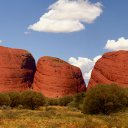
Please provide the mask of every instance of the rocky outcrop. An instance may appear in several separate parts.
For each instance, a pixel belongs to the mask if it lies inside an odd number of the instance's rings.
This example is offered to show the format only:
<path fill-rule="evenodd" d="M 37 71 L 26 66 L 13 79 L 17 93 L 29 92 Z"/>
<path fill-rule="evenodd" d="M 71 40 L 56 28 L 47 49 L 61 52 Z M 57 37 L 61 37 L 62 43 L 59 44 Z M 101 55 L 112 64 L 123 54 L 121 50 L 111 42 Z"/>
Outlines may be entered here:
<path fill-rule="evenodd" d="M 20 91 L 23 91 L 30 88 L 33 81 L 33 79 L 35 71 L 35 61 L 31 54 L 27 51 L 25 50 L 15 49 L 3 47 L 0 46 L 0 92 Z"/>
<path fill-rule="evenodd" d="M 64 61 L 60 59 L 52 57 L 43 57 L 39 59 L 37 66 L 37 68 L 34 79 L 33 89 L 37 91 L 41 91 L 44 95 L 44 96 L 53 98 L 62 97 L 68 95 L 72 95 L 86 90 L 86 87 L 83 79 L 82 74 L 79 68 L 76 67 L 71 65 Z"/>
<path fill-rule="evenodd" d="M 123 87 L 128 87 L 128 51 L 115 51 L 117 52 L 113 52 L 105 53 L 102 57 L 102 58 L 98 60 L 94 67 L 93 71 L 92 72 L 91 78 L 88 85 L 88 88 L 90 88 L 97 85 L 98 84 L 110 84 L 114 83 L 119 85 Z"/>

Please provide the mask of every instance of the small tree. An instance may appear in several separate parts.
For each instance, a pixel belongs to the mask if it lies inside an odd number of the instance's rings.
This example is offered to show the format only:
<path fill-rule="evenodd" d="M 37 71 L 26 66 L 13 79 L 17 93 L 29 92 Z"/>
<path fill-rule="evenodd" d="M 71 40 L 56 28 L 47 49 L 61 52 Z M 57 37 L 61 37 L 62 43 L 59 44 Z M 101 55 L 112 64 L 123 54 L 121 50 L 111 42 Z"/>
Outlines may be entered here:
<path fill-rule="evenodd" d="M 117 111 L 119 110 L 126 106 L 127 101 L 126 96 L 125 89 L 122 88 L 116 85 L 97 85 L 97 86 L 89 90 L 86 95 L 83 107 L 83 111 L 84 113 L 95 114 L 101 113 L 106 114 L 111 114 L 109 113 Z"/>
<path fill-rule="evenodd" d="M 9 92 L 8 94 L 10 98 L 11 103 L 10 104 L 11 107 L 15 107 L 19 105 L 20 105 L 21 99 L 21 97 L 20 92 Z"/>
<path fill-rule="evenodd" d="M 10 104 L 10 97 L 6 94 L 0 93 L 0 106 L 6 105 L 7 106 L 11 105 Z"/>
<path fill-rule="evenodd" d="M 45 101 L 45 100 L 44 96 L 40 93 L 32 91 L 29 90 L 29 91 L 22 92 L 21 95 L 21 103 L 24 107 L 31 108 L 33 110 L 39 107 L 40 106 L 44 105 Z"/>

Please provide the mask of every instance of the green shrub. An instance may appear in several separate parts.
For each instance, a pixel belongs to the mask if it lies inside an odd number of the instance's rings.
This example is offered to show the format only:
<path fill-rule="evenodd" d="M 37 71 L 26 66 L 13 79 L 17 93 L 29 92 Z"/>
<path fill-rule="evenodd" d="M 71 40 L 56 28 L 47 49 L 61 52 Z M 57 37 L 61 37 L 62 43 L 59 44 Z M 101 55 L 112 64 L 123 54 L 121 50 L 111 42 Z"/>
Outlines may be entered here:
<path fill-rule="evenodd" d="M 52 105 L 50 106 L 57 105 L 58 105 L 58 99 L 48 98 L 44 99 L 46 100 L 46 105 L 50 105 L 48 106 Z"/>
<path fill-rule="evenodd" d="M 58 99 L 58 104 L 61 106 L 66 106 L 73 101 L 73 97 L 71 96 L 65 96 L 63 97 Z"/>
<path fill-rule="evenodd" d="M 6 94 L 0 93 L 0 106 L 6 105 L 7 106 L 11 105 L 10 104 L 10 97 Z"/>
<path fill-rule="evenodd" d="M 115 112 L 125 107 L 126 107 L 127 101 L 125 90 L 125 89 L 120 87 L 116 85 L 97 85 L 97 86 L 91 89 L 87 92 L 83 106 L 83 111 L 84 113 L 95 114 L 101 113 L 105 114 L 109 114 L 113 112 Z"/>
<path fill-rule="evenodd" d="M 21 98 L 20 92 L 12 92 L 8 93 L 9 96 L 11 101 L 10 106 L 13 107 L 17 107 L 19 104 L 20 106 Z"/>
<path fill-rule="evenodd" d="M 77 102 L 83 102 L 83 98 L 85 97 L 85 93 L 83 92 L 81 93 L 79 93 L 74 96 L 74 101 Z"/>
<path fill-rule="evenodd" d="M 65 96 L 61 98 L 46 98 L 46 104 L 49 105 L 53 105 L 66 106 L 71 102 L 72 102 L 73 98 L 73 96 Z"/>
<path fill-rule="evenodd" d="M 39 107 L 40 106 L 44 105 L 45 101 L 45 100 L 44 96 L 40 93 L 32 91 L 24 91 L 26 92 L 22 92 L 21 95 L 21 103 L 24 107 L 29 108 L 33 110 Z"/>
<path fill-rule="evenodd" d="M 85 92 L 81 92 L 83 93 L 79 93 L 74 96 L 73 97 L 73 101 L 67 105 L 70 107 L 74 107 L 78 109 L 82 110 L 83 106 L 83 102 L 86 95 Z"/>

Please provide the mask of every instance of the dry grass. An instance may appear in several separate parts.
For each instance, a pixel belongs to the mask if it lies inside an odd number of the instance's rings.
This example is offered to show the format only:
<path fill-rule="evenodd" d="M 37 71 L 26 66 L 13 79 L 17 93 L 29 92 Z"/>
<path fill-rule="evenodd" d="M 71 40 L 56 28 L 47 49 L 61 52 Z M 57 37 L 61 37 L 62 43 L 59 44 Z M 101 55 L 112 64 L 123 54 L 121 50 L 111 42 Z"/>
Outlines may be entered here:
<path fill-rule="evenodd" d="M 10 110 L 0 110 L 0 128 L 128 128 L 128 111 L 124 112 L 114 113 L 116 114 L 111 114 L 110 116 L 98 115 L 85 115 L 76 109 L 73 109 L 65 107 L 54 106 L 52 107 L 43 107 L 38 110 L 33 110 L 35 111 L 29 110 L 23 110 L 25 109 L 20 110 L 16 109 Z"/>

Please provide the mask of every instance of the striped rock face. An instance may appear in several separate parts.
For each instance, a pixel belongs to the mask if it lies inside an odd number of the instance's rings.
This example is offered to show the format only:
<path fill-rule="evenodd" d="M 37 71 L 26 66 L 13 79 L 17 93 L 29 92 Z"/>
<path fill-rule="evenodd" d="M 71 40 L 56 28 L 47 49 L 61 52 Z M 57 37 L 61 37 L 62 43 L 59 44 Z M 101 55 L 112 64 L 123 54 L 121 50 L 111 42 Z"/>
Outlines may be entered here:
<path fill-rule="evenodd" d="M 109 52 L 104 54 L 101 59 L 99 59 L 95 65 L 91 75 L 91 78 L 88 85 L 88 89 L 92 87 L 97 85 L 98 84 L 113 84 L 111 83 L 117 84 L 122 87 L 128 87 L 128 51 L 116 51 L 114 52 Z"/>
<path fill-rule="evenodd" d="M 79 68 L 76 67 L 71 65 L 64 61 L 60 59 L 52 57 L 44 57 L 40 58 L 37 64 L 37 68 L 34 79 L 33 88 L 34 90 L 42 92 L 46 97 L 54 98 L 61 97 L 69 95 L 73 95 L 79 92 L 82 92 L 86 90 L 86 88 L 82 74 Z"/>
<path fill-rule="evenodd" d="M 36 67 L 35 66 L 35 61 L 31 54 L 25 50 L 15 49 L 3 47 L 0 47 L 0 92 L 5 92 L 18 91 L 22 91 L 26 90 L 30 88 L 32 84 L 35 71 Z"/>

